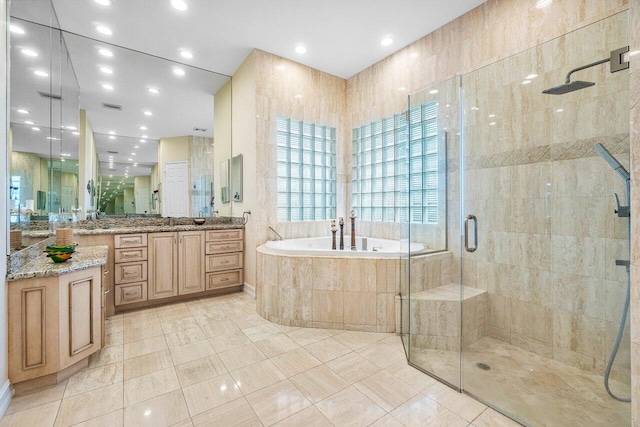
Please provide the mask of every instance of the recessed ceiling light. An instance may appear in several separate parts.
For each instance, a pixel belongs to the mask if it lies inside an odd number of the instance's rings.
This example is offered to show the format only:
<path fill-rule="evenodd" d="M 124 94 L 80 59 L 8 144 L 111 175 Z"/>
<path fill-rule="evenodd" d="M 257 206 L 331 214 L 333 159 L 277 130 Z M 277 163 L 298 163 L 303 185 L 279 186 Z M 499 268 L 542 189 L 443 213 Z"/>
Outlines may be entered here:
<path fill-rule="evenodd" d="M 10 24 L 10 29 L 11 33 L 18 34 L 25 34 L 25 30 L 20 27 L 14 24 Z"/>
<path fill-rule="evenodd" d="M 59 138 L 53 137 L 46 137 L 47 140 L 60 140 Z"/>
<path fill-rule="evenodd" d="M 530 80 L 535 78 L 539 76 L 538 75 L 534 73 L 530 74 L 525 77 L 525 79 Z"/>
<path fill-rule="evenodd" d="M 146 139 L 147 137 L 147 135 L 142 135 L 141 137 L 142 139 Z"/>
<path fill-rule="evenodd" d="M 138 163 L 134 163 L 133 166 L 136 167 L 138 166 Z"/>
<path fill-rule="evenodd" d="M 561 108 L 559 109 L 557 109 L 556 112 L 559 113 L 563 112 L 565 110 Z"/>
<path fill-rule="evenodd" d="M 37 57 L 38 55 L 38 53 L 32 50 L 28 49 L 22 49 L 21 51 L 24 55 L 32 57 Z"/>
<path fill-rule="evenodd" d="M 107 35 L 109 36 L 113 34 L 113 32 L 110 28 L 103 25 L 97 25 L 95 30 L 102 34 Z"/>
<path fill-rule="evenodd" d="M 306 47 L 302 45 L 299 45 L 295 47 L 295 52 L 299 54 L 303 54 L 307 52 L 307 48 Z"/>
<path fill-rule="evenodd" d="M 390 36 L 386 36 L 380 40 L 380 44 L 383 46 L 388 46 L 392 44 L 393 42 L 393 38 Z"/>
<path fill-rule="evenodd" d="M 44 71 L 39 70 L 35 70 L 37 71 L 34 71 L 34 74 L 41 77 L 47 77 L 50 75 Z"/>
<path fill-rule="evenodd" d="M 491 114 L 487 117 L 492 118 L 493 118 L 497 115 L 494 114 Z"/>
<path fill-rule="evenodd" d="M 38 127 L 32 127 L 32 130 L 36 131 L 40 131 L 40 128 Z"/>
<path fill-rule="evenodd" d="M 108 134 L 110 135 L 114 135 L 117 133 L 114 131 L 109 131 Z"/>
<path fill-rule="evenodd" d="M 129 158 L 128 161 L 133 161 L 133 159 L 131 158 Z"/>
<path fill-rule="evenodd" d="M 109 0 L 93 0 L 97 3 L 104 6 L 109 6 L 111 5 L 111 1 Z"/>
<path fill-rule="evenodd" d="M 180 53 L 181 56 L 187 59 L 191 59 L 193 58 L 193 54 L 190 52 L 186 50 L 182 50 Z"/>
<path fill-rule="evenodd" d="M 537 0 L 535 4 L 535 6 L 537 9 L 541 9 L 546 7 L 550 5 L 552 2 L 552 0 Z"/>
<path fill-rule="evenodd" d="M 111 68 L 105 67 L 101 67 L 100 69 L 103 73 L 108 74 L 113 74 L 114 72 Z"/>
<path fill-rule="evenodd" d="M 531 83 L 532 82 L 531 80 L 527 80 L 525 79 L 522 83 L 523 85 L 527 85 Z"/>
<path fill-rule="evenodd" d="M 99 53 L 104 56 L 107 57 L 113 57 L 114 55 L 111 51 L 107 49 L 101 48 L 100 50 L 99 48 Z"/>
<path fill-rule="evenodd" d="M 66 126 L 66 129 L 72 130 L 76 130 L 78 129 L 74 126 Z"/>
<path fill-rule="evenodd" d="M 434 89 L 433 89 L 428 92 L 431 94 L 437 94 L 439 91 L 440 90 Z"/>
<path fill-rule="evenodd" d="M 139 129 L 142 130 L 147 130 L 147 127 L 145 126 L 140 126 Z"/>
<path fill-rule="evenodd" d="M 176 75 L 181 76 L 185 75 L 185 71 L 181 68 L 176 67 L 176 68 L 173 69 L 173 73 Z"/>
<path fill-rule="evenodd" d="M 112 90 L 115 88 L 111 85 L 107 84 L 103 84 L 102 87 L 103 89 L 108 90 Z"/>
<path fill-rule="evenodd" d="M 79 135 L 79 132 L 75 131 L 71 133 L 74 135 Z"/>
<path fill-rule="evenodd" d="M 180 11 L 185 11 L 187 8 L 188 7 L 186 2 L 183 0 L 171 0 L 171 5 L 176 9 Z"/>
<path fill-rule="evenodd" d="M 68 157 L 69 157 L 72 155 L 68 153 L 61 153 L 61 156 Z"/>
<path fill-rule="evenodd" d="M 144 115 L 148 116 L 152 116 L 154 114 L 150 111 L 144 111 Z"/>
<path fill-rule="evenodd" d="M 147 89 L 149 90 L 148 91 L 153 94 L 159 94 L 160 91 L 156 88 L 151 87 Z"/>
<path fill-rule="evenodd" d="M 30 112 L 28 110 L 24 109 L 18 109 L 17 112 L 23 114 L 30 114 Z"/>
<path fill-rule="evenodd" d="M 133 152 L 130 154 L 134 156 L 137 154 L 134 152 Z"/>
<path fill-rule="evenodd" d="M 24 123 L 28 125 L 33 125 L 36 124 L 32 121 L 25 121 Z"/>
<path fill-rule="evenodd" d="M 496 125 L 496 122 L 490 122 L 489 125 L 492 126 Z"/>
<path fill-rule="evenodd" d="M 137 149 L 140 147 L 137 145 L 135 145 L 134 148 Z"/>
<path fill-rule="evenodd" d="M 109 136 L 109 139 L 114 140 L 117 138 L 114 136 Z"/>
<path fill-rule="evenodd" d="M 146 141 L 147 140 L 143 139 L 138 140 L 142 143 L 146 143 Z"/>

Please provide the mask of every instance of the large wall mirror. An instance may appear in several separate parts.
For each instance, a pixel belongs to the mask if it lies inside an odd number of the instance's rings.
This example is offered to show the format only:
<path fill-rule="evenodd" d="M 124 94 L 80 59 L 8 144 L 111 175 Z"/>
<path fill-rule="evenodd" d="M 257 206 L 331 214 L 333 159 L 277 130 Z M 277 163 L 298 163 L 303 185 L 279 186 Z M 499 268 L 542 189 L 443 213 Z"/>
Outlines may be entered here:
<path fill-rule="evenodd" d="M 232 216 L 230 203 L 221 206 L 218 164 L 231 153 L 231 77 L 65 32 L 59 28 L 53 8 L 48 0 L 14 1 L 11 8 L 10 145 L 10 202 L 12 229 L 23 229 L 23 245 L 30 243 L 29 235 L 39 234 L 24 224 L 33 224 L 54 214 L 65 220 L 124 214 L 209 217 L 216 215 Z"/>

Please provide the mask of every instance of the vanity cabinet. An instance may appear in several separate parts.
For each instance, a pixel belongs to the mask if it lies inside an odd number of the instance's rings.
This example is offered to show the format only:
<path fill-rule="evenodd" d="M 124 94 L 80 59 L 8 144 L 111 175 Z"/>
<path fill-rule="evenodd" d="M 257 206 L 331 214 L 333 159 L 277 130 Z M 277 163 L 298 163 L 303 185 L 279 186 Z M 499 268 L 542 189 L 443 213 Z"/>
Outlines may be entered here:
<path fill-rule="evenodd" d="M 167 298 L 174 296 L 201 292 L 205 291 L 205 233 L 200 231 L 152 233 L 148 236 L 149 270 L 148 279 L 148 300 Z"/>
<path fill-rule="evenodd" d="M 8 287 L 8 321 L 9 377 L 13 384 L 36 379 L 54 384 L 58 381 L 60 373 L 83 361 L 102 347 L 103 339 L 103 310 L 102 267 L 92 268 L 55 276 L 12 281 Z"/>
<path fill-rule="evenodd" d="M 115 305 L 118 306 L 147 301 L 147 278 L 148 274 L 147 247 L 147 233 L 137 233 L 139 234 L 114 235 L 114 247 Z"/>
<path fill-rule="evenodd" d="M 243 283 L 243 229 L 231 229 L 229 230 L 210 230 L 206 232 L 206 290 L 218 289 L 242 285 Z"/>

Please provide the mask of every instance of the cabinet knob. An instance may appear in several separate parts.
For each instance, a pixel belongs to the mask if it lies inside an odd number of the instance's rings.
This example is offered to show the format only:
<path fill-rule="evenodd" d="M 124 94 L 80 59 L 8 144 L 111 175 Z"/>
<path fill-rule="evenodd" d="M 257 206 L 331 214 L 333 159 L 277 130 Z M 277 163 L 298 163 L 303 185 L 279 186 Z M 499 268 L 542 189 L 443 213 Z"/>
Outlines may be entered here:
<path fill-rule="evenodd" d="M 106 289 L 104 292 L 105 295 L 109 293 L 110 291 L 110 289 Z"/>
<path fill-rule="evenodd" d="M 109 270 L 105 270 L 103 273 L 103 275 L 106 275 L 110 273 L 110 271 Z"/>

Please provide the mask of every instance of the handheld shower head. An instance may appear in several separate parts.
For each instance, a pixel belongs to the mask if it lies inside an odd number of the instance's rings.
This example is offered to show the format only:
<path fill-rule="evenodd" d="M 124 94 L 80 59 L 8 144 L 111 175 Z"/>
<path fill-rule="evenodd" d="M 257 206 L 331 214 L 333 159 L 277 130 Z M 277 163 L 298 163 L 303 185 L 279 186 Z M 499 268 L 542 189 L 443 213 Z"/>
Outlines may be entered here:
<path fill-rule="evenodd" d="M 601 156 L 626 182 L 630 179 L 630 174 L 618 160 L 614 157 L 611 154 L 601 143 L 597 143 L 593 147 L 597 154 Z"/>

